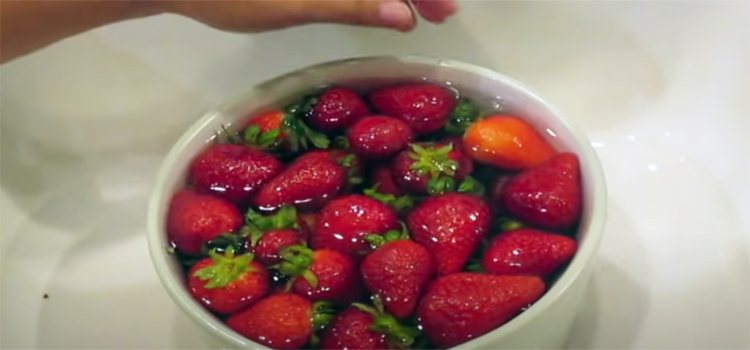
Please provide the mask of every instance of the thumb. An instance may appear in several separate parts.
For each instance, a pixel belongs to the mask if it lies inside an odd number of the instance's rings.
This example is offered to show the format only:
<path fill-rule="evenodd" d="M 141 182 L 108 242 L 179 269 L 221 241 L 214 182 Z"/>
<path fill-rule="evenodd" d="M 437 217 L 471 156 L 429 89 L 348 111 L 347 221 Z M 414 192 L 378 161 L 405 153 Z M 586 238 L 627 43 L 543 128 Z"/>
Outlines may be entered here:
<path fill-rule="evenodd" d="M 301 22 L 316 23 L 334 23 L 391 28 L 402 31 L 408 31 L 414 28 L 416 21 L 414 13 L 404 0 L 302 0 L 299 5 Z"/>

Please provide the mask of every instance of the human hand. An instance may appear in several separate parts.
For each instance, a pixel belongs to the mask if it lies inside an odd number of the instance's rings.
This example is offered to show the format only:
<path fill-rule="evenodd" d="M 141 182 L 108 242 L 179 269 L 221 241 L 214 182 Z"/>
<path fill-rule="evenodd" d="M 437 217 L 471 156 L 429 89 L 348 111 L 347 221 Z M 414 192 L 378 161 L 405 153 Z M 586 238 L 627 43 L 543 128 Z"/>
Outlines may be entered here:
<path fill-rule="evenodd" d="M 260 32 L 313 23 L 335 23 L 386 28 L 407 32 L 416 26 L 417 14 L 426 20 L 435 23 L 441 23 L 457 11 L 456 0 L 411 0 L 416 13 L 404 0 L 213 0 L 209 1 L 195 0 L 167 0 L 167 11 L 186 16 L 218 29 L 236 32 Z"/>

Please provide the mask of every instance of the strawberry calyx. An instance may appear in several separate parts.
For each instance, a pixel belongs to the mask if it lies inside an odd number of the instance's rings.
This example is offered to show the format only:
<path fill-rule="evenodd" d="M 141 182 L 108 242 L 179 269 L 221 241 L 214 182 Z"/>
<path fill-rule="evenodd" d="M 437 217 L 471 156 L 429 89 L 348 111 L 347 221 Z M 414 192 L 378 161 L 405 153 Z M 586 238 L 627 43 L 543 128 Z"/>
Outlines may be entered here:
<path fill-rule="evenodd" d="M 291 277 L 286 287 L 288 291 L 290 290 L 296 277 L 303 277 L 314 289 L 318 284 L 318 278 L 310 269 L 314 261 L 314 251 L 301 243 L 300 245 L 296 245 L 285 247 L 280 250 L 281 262 L 271 267 L 274 268 L 286 276 Z"/>
<path fill-rule="evenodd" d="M 402 211 L 408 209 L 412 207 L 414 203 L 413 199 L 407 195 L 400 196 L 396 196 L 392 194 L 382 193 L 378 191 L 380 183 L 376 183 L 372 188 L 365 189 L 363 192 L 365 195 L 381 202 L 392 207 L 397 211 Z"/>
<path fill-rule="evenodd" d="M 213 265 L 208 266 L 198 270 L 193 275 L 203 281 L 208 281 L 203 288 L 209 289 L 222 288 L 227 286 L 231 283 L 239 278 L 246 273 L 254 272 L 257 270 L 250 266 L 254 258 L 254 254 L 246 254 L 235 256 L 234 247 L 228 246 L 222 255 L 215 250 L 209 251 L 209 257 L 213 260 Z"/>
<path fill-rule="evenodd" d="M 366 235 L 363 239 L 371 245 L 374 250 L 390 242 L 399 240 L 410 239 L 410 235 L 406 225 L 403 221 L 399 221 L 400 226 L 401 226 L 400 230 L 390 230 L 383 234 L 372 234 Z"/>
<path fill-rule="evenodd" d="M 311 345 L 316 346 L 319 344 L 320 340 L 318 333 L 322 330 L 335 318 L 337 309 L 334 306 L 334 304 L 328 301 L 318 301 L 313 303 L 310 321 L 313 329 L 313 333 L 310 341 Z"/>
<path fill-rule="evenodd" d="M 445 125 L 445 131 L 450 134 L 457 135 L 463 134 L 468 127 L 481 118 L 479 107 L 468 98 L 464 97 L 460 98 Z"/>
<path fill-rule="evenodd" d="M 347 153 L 346 155 L 342 157 L 337 159 L 338 164 L 347 169 L 347 180 L 350 184 L 355 185 L 361 184 L 365 180 L 358 175 L 359 170 L 356 164 L 357 159 L 355 155 L 351 153 Z"/>
<path fill-rule="evenodd" d="M 265 232 L 270 230 L 291 229 L 300 229 L 296 207 L 289 205 L 284 205 L 272 215 L 264 216 L 250 208 L 245 215 L 245 220 L 246 224 L 241 230 L 241 234 L 245 237 L 249 237 L 251 245 L 255 247 Z"/>
<path fill-rule="evenodd" d="M 494 226 L 498 228 L 502 232 L 518 229 L 525 227 L 525 226 L 522 222 L 506 217 L 501 217 L 495 221 Z"/>
<path fill-rule="evenodd" d="M 450 158 L 449 154 L 453 149 L 453 143 L 441 147 L 437 147 L 433 144 L 429 144 L 426 148 L 419 144 L 410 144 L 412 150 L 409 154 L 410 158 L 415 161 L 409 169 L 416 171 L 419 176 L 426 176 L 428 175 L 432 178 L 437 178 L 443 175 L 450 176 L 454 176 L 459 166 L 458 162 Z"/>
<path fill-rule="evenodd" d="M 233 248 L 235 253 L 243 252 L 243 233 L 242 228 L 239 233 L 233 233 L 231 232 L 220 235 L 210 240 L 202 245 L 202 255 L 208 255 L 212 251 L 216 252 L 221 253 L 225 252 L 229 247 Z"/>
<path fill-rule="evenodd" d="M 280 129 L 275 129 L 261 133 L 261 127 L 257 125 L 251 125 L 244 130 L 243 137 L 244 143 L 251 145 L 264 150 L 272 149 L 278 146 L 280 138 L 282 134 Z"/>
<path fill-rule="evenodd" d="M 375 296 L 372 301 L 374 306 L 358 303 L 351 304 L 374 317 L 373 322 L 368 328 L 372 331 L 384 334 L 389 345 L 399 348 L 404 349 L 411 347 L 415 340 L 421 333 L 417 328 L 404 325 L 396 318 L 392 315 L 384 311 L 383 303 L 379 296 Z"/>
<path fill-rule="evenodd" d="M 480 196 L 484 196 L 486 193 L 486 187 L 480 182 L 471 176 L 467 176 L 458 186 L 456 190 L 458 192 L 472 194 Z"/>
<path fill-rule="evenodd" d="M 314 130 L 301 120 L 299 116 L 303 115 L 305 106 L 304 103 L 294 103 L 286 107 L 287 117 L 283 119 L 282 128 L 282 132 L 288 132 L 286 140 L 292 152 L 296 152 L 309 149 L 311 144 L 315 147 L 321 149 L 329 149 L 331 140 L 324 134 Z"/>

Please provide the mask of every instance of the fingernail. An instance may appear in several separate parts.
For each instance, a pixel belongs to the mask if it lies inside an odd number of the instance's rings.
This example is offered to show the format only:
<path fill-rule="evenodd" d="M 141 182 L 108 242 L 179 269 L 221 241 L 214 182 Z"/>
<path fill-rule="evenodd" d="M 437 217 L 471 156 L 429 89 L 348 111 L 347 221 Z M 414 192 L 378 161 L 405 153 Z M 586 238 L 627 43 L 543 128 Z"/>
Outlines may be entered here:
<path fill-rule="evenodd" d="M 380 4 L 379 11 L 380 18 L 384 23 L 386 25 L 398 29 L 407 29 L 411 27 L 414 19 L 410 8 L 403 1 L 384 1 Z"/>

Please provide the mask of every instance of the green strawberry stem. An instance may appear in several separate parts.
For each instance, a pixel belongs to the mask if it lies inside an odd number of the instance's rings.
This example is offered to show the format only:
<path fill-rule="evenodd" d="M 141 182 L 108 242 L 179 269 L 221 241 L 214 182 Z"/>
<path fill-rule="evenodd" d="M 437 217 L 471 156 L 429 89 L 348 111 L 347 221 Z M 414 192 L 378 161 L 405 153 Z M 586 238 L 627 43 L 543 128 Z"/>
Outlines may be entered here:
<path fill-rule="evenodd" d="M 409 327 L 399 322 L 399 320 L 385 311 L 380 297 L 376 296 L 373 299 L 373 306 L 357 303 L 352 305 L 370 314 L 374 317 L 373 323 L 369 327 L 370 330 L 386 335 L 387 341 L 392 345 L 402 348 L 408 348 L 413 344 L 415 340 L 422 333 L 415 327 Z"/>
<path fill-rule="evenodd" d="M 282 124 L 282 131 L 287 131 L 289 145 L 292 152 L 296 152 L 309 149 L 310 143 L 317 148 L 324 149 L 328 149 L 331 143 L 329 139 L 325 134 L 315 131 L 300 119 L 303 106 L 299 103 L 295 103 L 288 106 L 285 110 L 287 114 Z"/>
<path fill-rule="evenodd" d="M 427 191 L 429 195 L 436 195 L 443 194 L 449 192 L 454 192 L 456 189 L 456 184 L 455 180 L 451 177 L 434 177 L 429 179 L 427 186 Z"/>
<path fill-rule="evenodd" d="M 453 144 L 450 143 L 437 149 L 434 145 L 427 146 L 426 148 L 419 144 L 410 144 L 412 150 L 409 154 L 409 157 L 416 161 L 411 165 L 410 169 L 416 171 L 419 176 L 425 176 L 429 175 L 432 178 L 438 178 L 443 175 L 453 177 L 459 166 L 458 162 L 448 157 L 453 148 Z"/>
<path fill-rule="evenodd" d="M 280 254 L 282 261 L 278 264 L 271 266 L 286 276 L 291 277 L 287 286 L 287 289 L 291 288 L 295 278 L 300 276 L 307 280 L 312 287 L 317 287 L 318 283 L 317 277 L 310 269 L 313 263 L 314 259 L 313 257 L 314 253 L 311 249 L 303 245 L 296 245 L 287 247 L 281 249 Z"/>
<path fill-rule="evenodd" d="M 243 241 L 242 230 L 239 231 L 241 232 L 237 233 L 228 232 L 216 237 L 202 245 L 202 255 L 209 255 L 209 252 L 213 250 L 220 252 L 226 251 L 229 247 L 233 248 L 235 253 L 243 251 Z"/>
<path fill-rule="evenodd" d="M 395 210 L 400 212 L 408 209 L 412 207 L 414 203 L 412 198 L 407 195 L 401 196 L 396 196 L 392 194 L 388 194 L 379 192 L 378 189 L 381 183 L 376 183 L 372 188 L 366 189 L 363 192 L 365 195 L 384 203 L 394 208 Z"/>
<path fill-rule="evenodd" d="M 353 185 L 358 185 L 360 184 L 365 180 L 357 175 L 358 169 L 355 165 L 356 165 L 356 155 L 349 153 L 347 155 L 339 159 L 338 162 L 341 166 L 347 169 L 347 178 L 349 183 Z"/>
<path fill-rule="evenodd" d="M 525 227 L 525 226 L 522 222 L 505 217 L 501 217 L 495 221 L 495 226 L 502 232 L 513 230 Z"/>
<path fill-rule="evenodd" d="M 213 265 L 205 267 L 195 272 L 194 276 L 204 281 L 208 281 L 205 286 L 206 289 L 222 288 L 227 286 L 232 282 L 240 278 L 243 274 L 256 271 L 250 265 L 254 258 L 254 254 L 247 254 L 235 256 L 234 248 L 229 246 L 222 255 L 213 250 L 209 252 L 209 256 L 213 261 Z"/>
<path fill-rule="evenodd" d="M 262 133 L 260 126 L 256 125 L 252 125 L 245 129 L 243 137 L 244 143 L 250 145 L 255 146 L 261 149 L 266 150 L 275 148 L 278 144 L 278 139 L 282 130 L 276 129 Z"/>
<path fill-rule="evenodd" d="M 462 135 L 468 127 L 469 127 L 480 118 L 480 112 L 479 107 L 468 98 L 463 97 L 458 102 L 445 125 L 445 131 L 450 134 L 455 135 Z"/>
<path fill-rule="evenodd" d="M 486 193 L 486 187 L 480 182 L 474 178 L 468 175 L 458 186 L 457 191 L 460 192 L 478 195 L 479 196 L 484 196 Z"/>
<path fill-rule="evenodd" d="M 300 229 L 299 225 L 296 207 L 289 205 L 283 205 L 275 214 L 264 216 L 250 208 L 246 211 L 245 219 L 246 225 L 240 230 L 242 237 L 250 237 L 252 246 L 256 246 L 258 242 L 262 237 L 263 233 L 270 230 L 279 229 Z"/>
<path fill-rule="evenodd" d="M 312 304 L 311 322 L 313 331 L 310 342 L 316 348 L 320 341 L 318 333 L 324 329 L 333 319 L 336 313 L 336 309 L 332 303 L 327 301 L 319 301 Z"/>
<path fill-rule="evenodd" d="M 342 135 L 340 135 L 335 137 L 333 143 L 335 147 L 340 149 L 345 150 L 349 149 L 350 145 L 347 137 Z"/>
<path fill-rule="evenodd" d="M 378 234 L 371 234 L 364 236 L 364 240 L 369 243 L 370 243 L 374 250 L 381 247 L 387 243 L 394 241 L 406 239 L 411 239 L 406 225 L 403 221 L 399 221 L 401 229 L 388 231 L 382 235 Z"/>

